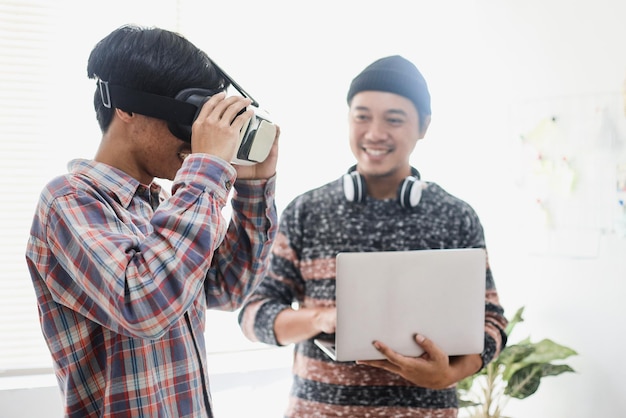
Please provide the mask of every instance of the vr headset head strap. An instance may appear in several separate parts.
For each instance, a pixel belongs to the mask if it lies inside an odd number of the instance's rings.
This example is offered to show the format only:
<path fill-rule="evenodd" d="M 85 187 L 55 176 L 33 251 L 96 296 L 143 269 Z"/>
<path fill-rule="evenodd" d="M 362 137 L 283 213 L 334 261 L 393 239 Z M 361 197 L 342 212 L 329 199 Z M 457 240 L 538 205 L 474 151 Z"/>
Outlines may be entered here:
<path fill-rule="evenodd" d="M 110 84 L 104 80 L 99 80 L 99 87 L 102 99 L 105 106 L 118 108 L 127 112 L 134 112 L 147 116 L 185 125 L 191 125 L 198 109 L 194 104 L 168 97 L 145 92 L 128 88 L 118 85 Z"/>
<path fill-rule="evenodd" d="M 127 112 L 132 112 L 167 121 L 169 129 L 175 136 L 184 141 L 191 142 L 191 127 L 205 101 L 217 92 L 209 89 L 196 88 L 184 89 L 173 98 L 154 94 L 132 89 L 119 85 L 111 84 L 107 81 L 98 79 L 98 85 L 104 106 L 108 108 L 115 107 Z M 252 106 L 259 107 L 258 103 L 248 93 L 217 65 L 213 62 L 216 69 L 244 97 L 251 98 Z"/>

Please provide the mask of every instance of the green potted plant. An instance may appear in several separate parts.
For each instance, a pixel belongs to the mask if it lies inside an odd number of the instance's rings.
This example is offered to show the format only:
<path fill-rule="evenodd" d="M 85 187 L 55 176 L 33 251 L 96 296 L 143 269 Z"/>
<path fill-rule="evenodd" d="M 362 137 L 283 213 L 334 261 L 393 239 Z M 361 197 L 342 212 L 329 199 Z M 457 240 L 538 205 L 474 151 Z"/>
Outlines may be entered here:
<path fill-rule="evenodd" d="M 498 357 L 478 373 L 463 380 L 457 386 L 459 397 L 459 407 L 467 410 L 469 418 L 506 418 L 503 414 L 503 410 L 510 398 L 525 399 L 536 392 L 543 377 L 559 375 L 563 373 L 575 371 L 569 365 L 559 362 L 578 353 L 572 349 L 556 343 L 549 339 L 544 339 L 533 344 L 529 337 L 515 344 L 508 344 Z M 509 337 L 517 324 L 524 321 L 522 315 L 525 307 L 521 307 L 507 325 L 506 333 Z"/>

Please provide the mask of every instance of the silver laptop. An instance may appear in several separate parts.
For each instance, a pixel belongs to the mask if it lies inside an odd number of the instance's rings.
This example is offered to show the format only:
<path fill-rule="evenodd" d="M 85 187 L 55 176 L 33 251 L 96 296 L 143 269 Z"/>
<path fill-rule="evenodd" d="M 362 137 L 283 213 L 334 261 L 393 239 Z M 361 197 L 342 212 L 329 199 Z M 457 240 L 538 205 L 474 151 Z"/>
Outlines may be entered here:
<path fill-rule="evenodd" d="M 455 249 L 352 253 L 338 253 L 336 260 L 336 293 L 337 323 L 334 341 L 316 339 L 315 343 L 335 361 L 350 361 L 380 359 L 385 357 L 371 345 L 374 340 L 382 341 L 401 354 L 408 356 L 420 356 L 424 351 L 414 342 L 414 334 L 419 333 L 431 339 L 449 355 L 462 355 L 482 352 L 484 344 L 485 289 L 486 285 L 486 253 L 484 249 L 466 249 Z"/>

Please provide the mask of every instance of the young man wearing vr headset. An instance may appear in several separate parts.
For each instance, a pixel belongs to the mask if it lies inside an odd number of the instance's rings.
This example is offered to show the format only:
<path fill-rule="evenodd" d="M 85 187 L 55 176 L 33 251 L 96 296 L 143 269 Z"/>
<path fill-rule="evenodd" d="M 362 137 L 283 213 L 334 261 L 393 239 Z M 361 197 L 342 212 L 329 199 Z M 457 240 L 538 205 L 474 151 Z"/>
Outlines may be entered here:
<path fill-rule="evenodd" d="M 507 322 L 499 302 L 491 271 L 487 265 L 485 308 L 485 345 L 482 354 L 449 357 L 429 339 L 417 334 L 414 341 L 426 351 L 420 358 L 405 357 L 393 351 L 382 341 L 373 342 L 386 359 L 360 362 L 334 362 L 313 343 L 316 337 L 332 337 L 336 327 L 335 288 L 335 257 L 340 252 L 396 251 L 430 249 L 485 247 L 483 229 L 477 215 L 467 203 L 451 195 L 435 183 L 421 181 L 418 171 L 410 165 L 409 158 L 419 140 L 424 137 L 431 119 L 430 96 L 424 77 L 413 64 L 400 56 L 388 56 L 373 62 L 352 80 L 348 93 L 349 144 L 357 162 L 348 172 L 337 180 L 296 197 L 283 212 L 268 275 L 240 311 L 239 321 L 244 333 L 249 339 L 275 345 L 295 344 L 292 388 L 285 417 L 432 417 L 445 418 L 458 416 L 455 383 L 479 370 L 499 354 L 506 342 L 505 326 Z"/>
<path fill-rule="evenodd" d="M 55 372 L 61 390 L 65 417 L 213 417 L 204 336 L 206 309 L 236 310 L 266 272 L 268 256 L 278 225 L 274 199 L 278 130 L 271 122 L 262 161 L 251 161 L 237 152 L 247 125 L 256 117 L 249 98 L 224 94 L 231 81 L 204 53 L 179 34 L 160 29 L 125 26 L 114 30 L 94 47 L 87 62 L 88 77 L 98 80 L 93 105 L 103 135 L 94 160 L 71 160 L 68 173 L 46 184 L 37 206 L 25 256 L 37 296 L 42 331 L 52 355 Z M 178 93 L 193 88 L 196 95 L 207 94 L 199 100 L 177 99 Z M 173 180 L 171 195 L 162 189 L 154 178 Z M 232 216 L 228 222 L 221 214 L 231 192 Z"/>

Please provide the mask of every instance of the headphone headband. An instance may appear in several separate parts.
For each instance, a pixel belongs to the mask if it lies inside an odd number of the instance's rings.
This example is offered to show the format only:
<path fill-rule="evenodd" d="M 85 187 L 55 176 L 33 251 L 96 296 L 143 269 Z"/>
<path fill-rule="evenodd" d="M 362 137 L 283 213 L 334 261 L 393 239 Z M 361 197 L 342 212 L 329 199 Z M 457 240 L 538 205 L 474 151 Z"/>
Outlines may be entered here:
<path fill-rule="evenodd" d="M 397 198 L 400 205 L 405 208 L 411 208 L 417 206 L 421 198 L 422 190 L 424 185 L 420 178 L 420 174 L 418 170 L 411 166 L 411 175 L 405 178 L 400 185 L 397 192 Z M 367 194 L 365 181 L 361 175 L 357 172 L 357 165 L 353 165 L 342 178 L 344 195 L 347 200 L 351 202 L 362 202 Z"/>
<path fill-rule="evenodd" d="M 419 180 L 421 179 L 421 176 L 418 170 L 412 166 L 410 167 L 411 171 L 411 175 Z M 357 164 L 353 165 L 348 169 L 348 173 L 356 172 L 357 168 Z"/>

